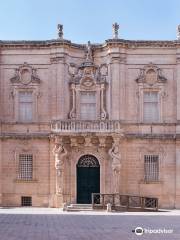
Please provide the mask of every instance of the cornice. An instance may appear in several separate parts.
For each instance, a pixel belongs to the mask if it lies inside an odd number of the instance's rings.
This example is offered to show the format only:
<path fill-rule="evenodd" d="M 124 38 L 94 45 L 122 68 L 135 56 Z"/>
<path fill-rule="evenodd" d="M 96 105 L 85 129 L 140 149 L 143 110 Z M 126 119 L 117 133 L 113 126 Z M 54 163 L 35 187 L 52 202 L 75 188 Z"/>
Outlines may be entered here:
<path fill-rule="evenodd" d="M 86 44 L 81 44 L 73 43 L 69 40 L 63 39 L 53 39 L 51 40 L 11 40 L 0 40 L 0 48 L 4 49 L 9 48 L 48 48 L 56 46 L 70 47 L 80 49 L 84 49 L 86 48 Z M 113 46 L 118 47 L 130 48 L 143 47 L 152 47 L 175 48 L 180 47 L 180 41 L 176 40 L 135 40 L 115 39 L 109 39 L 104 42 L 105 43 L 91 44 L 91 45 L 93 49 L 100 49 L 108 46 L 109 47 Z"/>

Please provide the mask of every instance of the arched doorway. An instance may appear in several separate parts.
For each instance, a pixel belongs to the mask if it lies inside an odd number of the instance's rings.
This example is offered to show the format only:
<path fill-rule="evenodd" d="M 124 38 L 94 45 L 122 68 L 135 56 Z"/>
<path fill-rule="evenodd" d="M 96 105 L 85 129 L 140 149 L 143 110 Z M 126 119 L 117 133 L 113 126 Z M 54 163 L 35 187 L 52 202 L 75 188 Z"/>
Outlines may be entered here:
<path fill-rule="evenodd" d="M 100 191 L 100 166 L 98 161 L 97 158 L 92 155 L 83 155 L 79 160 L 77 166 L 77 203 L 79 203 L 86 204 L 91 203 L 91 194 L 94 193 L 99 193 Z"/>

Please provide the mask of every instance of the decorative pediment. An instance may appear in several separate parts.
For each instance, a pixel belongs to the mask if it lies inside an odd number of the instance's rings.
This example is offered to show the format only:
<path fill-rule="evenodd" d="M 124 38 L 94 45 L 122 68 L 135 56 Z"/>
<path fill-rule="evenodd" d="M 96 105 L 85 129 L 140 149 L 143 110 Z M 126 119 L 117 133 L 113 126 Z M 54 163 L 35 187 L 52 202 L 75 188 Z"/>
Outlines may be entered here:
<path fill-rule="evenodd" d="M 71 105 L 71 109 L 69 115 L 70 119 L 76 119 L 80 118 L 80 112 L 81 108 L 80 103 L 82 96 L 86 95 L 86 93 L 88 97 L 89 95 L 94 96 L 96 107 L 95 106 L 96 110 L 95 116 L 96 114 L 97 119 L 101 119 L 103 120 L 107 118 L 107 113 L 105 109 L 106 108 L 105 99 L 105 93 L 107 84 L 106 78 L 108 74 L 108 68 L 106 64 L 103 64 L 99 66 L 95 65 L 93 59 L 93 50 L 91 45 L 89 41 L 87 47 L 86 45 L 85 54 L 85 60 L 79 65 L 73 64 L 75 63 L 70 63 L 68 67 L 68 71 L 70 76 L 70 82 L 71 99 L 70 101 Z"/>
<path fill-rule="evenodd" d="M 81 65 L 77 65 L 73 63 L 70 63 L 68 67 L 68 71 L 70 76 L 70 83 L 72 83 L 76 85 L 81 85 L 87 88 L 89 88 L 94 86 L 97 84 L 106 83 L 106 77 L 108 74 L 108 69 L 107 64 L 103 64 L 99 66 L 95 65 L 93 61 L 92 52 L 92 47 L 89 41 L 88 44 L 86 48 L 86 53 L 85 60 Z"/>
<path fill-rule="evenodd" d="M 36 69 L 33 68 L 25 62 L 24 63 L 24 64 L 17 69 L 15 69 L 15 75 L 10 79 L 11 83 L 16 84 L 20 84 L 27 85 L 31 83 L 34 83 L 39 84 L 40 82 L 40 80 L 38 76 L 37 77 Z"/>
<path fill-rule="evenodd" d="M 162 75 L 162 70 L 152 63 L 151 63 L 147 65 L 142 69 L 141 68 L 140 73 L 137 79 L 136 80 L 137 83 L 145 83 L 151 86 L 157 83 L 164 83 L 168 80 Z"/>

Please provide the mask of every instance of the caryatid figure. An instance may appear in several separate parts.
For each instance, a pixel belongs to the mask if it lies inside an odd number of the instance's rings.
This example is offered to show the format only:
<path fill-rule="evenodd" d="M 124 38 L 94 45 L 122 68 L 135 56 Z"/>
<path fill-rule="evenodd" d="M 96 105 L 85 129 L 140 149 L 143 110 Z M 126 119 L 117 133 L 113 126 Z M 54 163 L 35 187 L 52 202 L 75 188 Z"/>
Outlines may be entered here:
<path fill-rule="evenodd" d="M 121 155 L 119 151 L 119 146 L 117 144 L 113 143 L 112 147 L 109 151 L 109 155 L 110 155 L 112 159 L 112 163 L 111 167 L 112 165 L 113 177 L 114 189 L 115 193 L 118 193 L 119 191 L 119 182 L 121 166 Z"/>
<path fill-rule="evenodd" d="M 62 176 L 63 178 L 62 174 L 63 170 L 63 162 L 64 158 L 67 154 L 67 150 L 65 149 L 63 145 L 59 144 L 56 144 L 53 150 L 53 153 L 55 157 L 55 161 L 56 177 L 56 193 L 62 193 L 63 181 Z"/>

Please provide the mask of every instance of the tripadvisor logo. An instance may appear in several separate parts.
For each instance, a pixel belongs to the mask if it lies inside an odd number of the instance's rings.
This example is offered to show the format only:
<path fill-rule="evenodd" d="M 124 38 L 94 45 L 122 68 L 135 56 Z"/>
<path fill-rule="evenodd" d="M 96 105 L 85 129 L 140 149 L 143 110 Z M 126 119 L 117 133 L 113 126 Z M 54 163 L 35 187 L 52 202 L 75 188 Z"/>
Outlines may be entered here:
<path fill-rule="evenodd" d="M 144 231 L 142 227 L 136 227 L 134 231 L 133 229 L 132 232 L 133 232 L 137 235 L 143 235 Z"/>
<path fill-rule="evenodd" d="M 131 231 L 135 233 L 135 234 L 141 236 L 139 235 L 148 234 L 146 233 L 151 234 L 169 234 L 173 233 L 173 229 L 168 229 L 164 228 L 160 229 L 161 228 L 157 229 L 153 229 L 147 228 L 137 227 L 133 230 Z"/>

